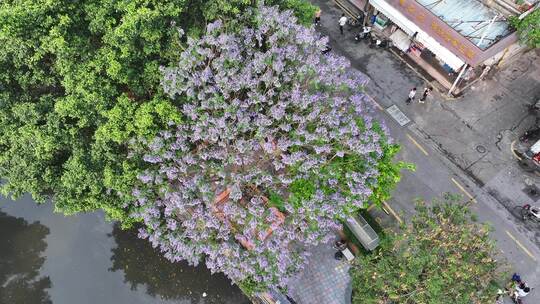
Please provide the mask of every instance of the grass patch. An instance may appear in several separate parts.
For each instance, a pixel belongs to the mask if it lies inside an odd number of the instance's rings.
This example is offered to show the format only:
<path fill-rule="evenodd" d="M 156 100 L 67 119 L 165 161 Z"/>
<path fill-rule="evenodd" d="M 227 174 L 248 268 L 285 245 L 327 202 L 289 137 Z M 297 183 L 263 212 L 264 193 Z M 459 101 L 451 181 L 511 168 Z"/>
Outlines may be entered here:
<path fill-rule="evenodd" d="M 284 206 L 284 201 L 283 199 L 277 192 L 273 191 L 269 191 L 268 196 L 268 200 L 269 200 L 268 204 L 270 207 L 274 207 L 278 209 L 279 211 L 283 212 L 287 211 L 286 210 Z"/>

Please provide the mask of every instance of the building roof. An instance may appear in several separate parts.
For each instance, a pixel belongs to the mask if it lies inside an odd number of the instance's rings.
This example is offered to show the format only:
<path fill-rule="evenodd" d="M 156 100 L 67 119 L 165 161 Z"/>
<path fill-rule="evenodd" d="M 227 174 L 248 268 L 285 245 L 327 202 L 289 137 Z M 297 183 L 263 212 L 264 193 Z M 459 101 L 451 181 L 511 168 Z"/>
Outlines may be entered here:
<path fill-rule="evenodd" d="M 502 38 L 511 33 L 508 22 L 502 14 L 478 0 L 415 0 L 421 5 L 437 16 L 447 24 L 480 48 L 484 50 Z"/>

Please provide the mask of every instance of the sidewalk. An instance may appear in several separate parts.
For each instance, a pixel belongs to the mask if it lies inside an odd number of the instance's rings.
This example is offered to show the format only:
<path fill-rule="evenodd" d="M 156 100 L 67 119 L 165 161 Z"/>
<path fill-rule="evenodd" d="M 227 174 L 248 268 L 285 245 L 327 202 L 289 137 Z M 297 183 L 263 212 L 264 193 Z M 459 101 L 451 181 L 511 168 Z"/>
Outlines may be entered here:
<path fill-rule="evenodd" d="M 365 90 L 385 109 L 395 104 L 412 122 L 408 127 L 413 128 L 472 179 L 478 186 L 494 193 L 499 200 L 515 199 L 518 204 L 535 203 L 522 190 L 527 184 L 534 183 L 540 184 L 540 177 L 523 172 L 518 166 L 510 149 L 510 144 L 534 124 L 534 118 L 527 113 L 527 105 L 540 98 L 540 50 L 528 53 L 502 71 L 498 71 L 493 79 L 476 82 L 462 98 L 449 101 L 434 92 L 424 104 L 414 103 L 407 107 L 404 102 L 410 89 L 417 86 L 418 96 L 425 86 L 429 85 L 392 53 L 386 50 L 370 48 L 367 43 L 354 41 L 354 34 L 360 29 L 346 30 L 344 35 L 340 35 L 337 23 L 341 11 L 333 1 L 312 0 L 322 9 L 322 24 L 318 28 L 322 34 L 329 36 L 333 50 L 349 58 L 353 66 L 372 78 Z"/>
<path fill-rule="evenodd" d="M 296 275 L 288 284 L 289 294 L 298 304 L 309 304 L 313 303 L 330 304 L 346 304 L 351 303 L 351 281 L 349 273 L 350 264 L 344 259 L 339 261 L 334 258 L 336 251 L 332 246 L 335 240 L 325 244 L 321 244 L 310 250 L 311 255 L 307 264 L 303 271 Z"/>

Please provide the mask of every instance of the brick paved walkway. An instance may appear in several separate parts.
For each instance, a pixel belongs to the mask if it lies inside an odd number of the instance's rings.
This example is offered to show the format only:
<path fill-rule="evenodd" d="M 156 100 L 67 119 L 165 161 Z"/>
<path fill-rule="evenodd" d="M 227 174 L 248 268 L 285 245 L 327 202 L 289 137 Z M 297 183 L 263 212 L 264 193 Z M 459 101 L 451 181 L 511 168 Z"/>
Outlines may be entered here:
<path fill-rule="evenodd" d="M 345 260 L 339 261 L 334 258 L 336 250 L 332 248 L 333 241 L 327 244 L 322 244 L 311 250 L 312 255 L 310 256 L 308 264 L 305 269 L 290 281 L 289 286 L 289 295 L 299 304 L 312 304 L 316 303 L 323 304 L 347 304 L 351 302 L 351 280 L 348 272 L 350 265 Z"/>

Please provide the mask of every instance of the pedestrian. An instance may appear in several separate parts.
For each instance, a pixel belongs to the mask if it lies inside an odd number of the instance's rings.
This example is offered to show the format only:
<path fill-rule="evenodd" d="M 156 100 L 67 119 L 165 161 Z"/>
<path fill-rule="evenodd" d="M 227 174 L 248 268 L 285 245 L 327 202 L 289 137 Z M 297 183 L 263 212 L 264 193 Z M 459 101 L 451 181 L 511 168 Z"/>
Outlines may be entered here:
<path fill-rule="evenodd" d="M 375 24 L 377 17 L 378 13 L 376 14 L 371 16 L 370 18 L 370 22 L 372 25 Z"/>
<path fill-rule="evenodd" d="M 514 282 L 518 283 L 518 284 L 522 282 L 521 279 L 520 275 L 516 273 L 514 273 L 511 280 Z"/>
<path fill-rule="evenodd" d="M 514 299 L 517 303 L 517 300 L 523 298 L 527 296 L 531 290 L 527 285 L 525 282 L 521 282 L 518 286 L 515 287 L 515 290 L 513 296 Z"/>
<path fill-rule="evenodd" d="M 432 90 L 432 87 L 425 87 L 422 96 L 419 100 L 419 103 L 424 103 L 425 100 Z"/>
<path fill-rule="evenodd" d="M 478 77 L 483 80 L 484 80 L 484 79 L 489 72 L 491 68 L 491 66 L 485 66 L 485 67 L 480 76 Z"/>
<path fill-rule="evenodd" d="M 315 13 L 315 17 L 314 22 L 316 26 L 320 25 L 320 20 L 322 11 L 320 10 L 322 9 L 318 9 Z"/>
<path fill-rule="evenodd" d="M 414 98 L 416 94 L 416 87 L 414 87 L 409 93 L 408 97 L 406 101 L 406 104 L 410 104 L 413 100 L 414 102 Z"/>
<path fill-rule="evenodd" d="M 344 13 L 341 16 L 341 17 L 338 22 L 339 24 L 339 26 L 341 34 L 342 35 L 344 34 L 343 29 L 343 28 L 347 22 L 347 18 Z"/>

